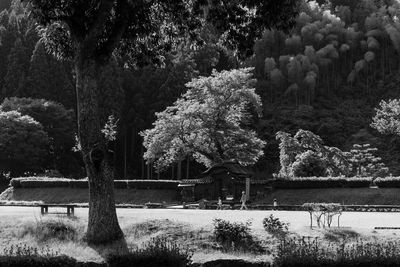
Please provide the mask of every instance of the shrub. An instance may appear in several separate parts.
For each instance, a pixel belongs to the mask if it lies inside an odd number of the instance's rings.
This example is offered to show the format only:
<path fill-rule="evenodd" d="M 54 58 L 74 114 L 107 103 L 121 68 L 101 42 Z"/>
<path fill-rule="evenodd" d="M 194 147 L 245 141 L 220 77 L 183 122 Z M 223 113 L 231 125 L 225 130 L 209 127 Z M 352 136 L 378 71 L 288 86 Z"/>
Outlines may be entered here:
<path fill-rule="evenodd" d="M 277 237 L 285 236 L 287 233 L 289 224 L 280 221 L 279 218 L 275 218 L 272 214 L 270 216 L 263 219 L 263 225 L 265 230 L 269 233 L 274 236 L 279 236 Z"/>
<path fill-rule="evenodd" d="M 264 250 L 261 246 L 257 240 L 255 240 L 251 234 L 250 226 L 252 222 L 248 221 L 246 223 L 230 222 L 225 220 L 219 219 L 214 219 L 213 222 L 214 226 L 214 230 L 213 232 L 216 243 L 217 242 L 221 245 L 223 250 L 228 251 L 233 250 L 246 251 L 257 252 L 261 252 Z"/>
<path fill-rule="evenodd" d="M 296 155 L 296 160 L 293 164 L 292 167 L 293 175 L 296 177 L 305 177 L 320 176 L 324 176 L 326 173 L 327 169 L 325 161 L 318 156 L 314 151 L 309 150 L 297 156 Z"/>
<path fill-rule="evenodd" d="M 170 267 L 189 266 L 191 262 L 192 253 L 179 247 L 178 245 L 169 241 L 165 238 L 153 238 L 146 244 L 140 249 L 136 249 L 128 254 L 122 255 L 111 255 L 107 258 L 107 262 L 110 267 L 117 267 L 121 266 L 128 267 L 132 266 L 151 267 L 157 266 Z"/>
<path fill-rule="evenodd" d="M 22 229 L 21 236 L 29 235 L 33 236 L 36 240 L 40 242 L 44 242 L 51 239 L 55 239 L 63 241 L 68 240 L 78 240 L 78 232 L 76 227 L 69 222 L 66 222 L 61 219 L 57 220 L 38 220 L 34 225 L 28 224 Z"/>

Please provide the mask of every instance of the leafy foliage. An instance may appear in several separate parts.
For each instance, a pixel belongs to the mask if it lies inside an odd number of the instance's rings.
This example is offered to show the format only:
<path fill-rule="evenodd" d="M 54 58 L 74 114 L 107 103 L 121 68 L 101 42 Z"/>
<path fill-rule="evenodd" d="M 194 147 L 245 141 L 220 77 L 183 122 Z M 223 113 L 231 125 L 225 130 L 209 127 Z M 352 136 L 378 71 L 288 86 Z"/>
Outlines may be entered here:
<path fill-rule="evenodd" d="M 252 105 L 258 114 L 261 107 L 260 98 L 252 87 L 254 80 L 251 79 L 251 69 L 240 69 L 229 71 L 215 72 L 209 77 L 200 77 L 187 83 L 188 91 L 171 106 L 164 111 L 156 114 L 157 120 L 154 124 L 154 128 L 141 133 L 144 138 L 144 145 L 147 150 L 144 157 L 150 162 L 155 160 L 157 168 L 164 168 L 174 162 L 184 159 L 187 155 L 191 155 L 199 162 L 207 166 L 229 160 L 234 160 L 244 165 L 254 164 L 262 154 L 265 142 L 257 138 L 256 132 L 248 127 L 251 111 L 248 106 Z"/>
<path fill-rule="evenodd" d="M 260 252 L 263 250 L 259 243 L 255 240 L 251 234 L 250 225 L 251 227 L 251 222 L 241 223 L 234 222 L 234 223 L 220 219 L 214 219 L 213 222 L 214 226 L 214 230 L 213 232 L 215 240 L 221 245 L 224 250 L 228 251 L 232 250 L 247 251 Z"/>
<path fill-rule="evenodd" d="M 276 218 L 271 214 L 270 216 L 263 219 L 263 225 L 265 230 L 272 235 L 275 236 L 281 237 L 286 235 L 289 228 L 289 224 L 284 222 L 282 222 L 278 219 L 280 218 Z"/>
<path fill-rule="evenodd" d="M 47 168 L 54 169 L 58 169 L 63 173 L 67 174 L 79 172 L 79 166 L 77 160 L 71 151 L 74 144 L 74 140 L 73 138 L 75 129 L 73 111 L 65 108 L 61 104 L 43 99 L 22 98 L 13 97 L 9 98 L 6 98 L 0 106 L 0 109 L 4 111 L 18 111 L 23 115 L 27 115 L 33 118 L 42 125 L 49 138 L 48 157 L 44 158 L 47 162 Z"/>
<path fill-rule="evenodd" d="M 378 108 L 376 109 L 376 113 L 373 119 L 371 126 L 377 130 L 382 133 L 389 134 L 400 135 L 400 99 L 394 99 L 387 101 L 381 101 Z"/>
<path fill-rule="evenodd" d="M 373 176 L 377 177 L 378 176 L 383 177 L 389 175 L 389 169 L 385 165 L 385 164 L 381 162 L 381 158 L 374 155 L 377 150 L 378 149 L 370 147 L 370 144 L 366 144 L 360 145 L 355 143 L 352 150 L 350 150 L 349 160 L 352 164 L 353 172 L 358 176 Z"/>
<path fill-rule="evenodd" d="M 334 147 L 324 146 L 321 138 L 310 131 L 302 130 L 300 129 L 293 138 L 289 133 L 281 132 L 277 132 L 276 137 L 280 142 L 280 155 L 281 169 L 278 176 L 283 177 L 291 177 L 297 175 L 302 175 L 299 177 L 310 176 L 315 176 L 324 175 L 326 172 L 333 176 L 343 175 L 348 173 L 348 162 L 346 154 L 339 149 Z"/>
<path fill-rule="evenodd" d="M 40 123 L 36 121 L 31 117 L 26 115 L 22 115 L 16 111 L 7 111 L 9 112 L 0 111 L 0 159 L 2 171 L 9 171 L 14 174 L 21 174 L 26 171 L 39 171 L 43 164 L 43 160 L 47 155 L 49 140 L 48 136 Z"/>
<path fill-rule="evenodd" d="M 314 152 L 310 150 L 296 156 L 296 160 L 293 164 L 292 167 L 293 175 L 296 177 L 300 177 L 321 176 L 325 176 L 326 170 L 326 165 L 324 161 Z"/>

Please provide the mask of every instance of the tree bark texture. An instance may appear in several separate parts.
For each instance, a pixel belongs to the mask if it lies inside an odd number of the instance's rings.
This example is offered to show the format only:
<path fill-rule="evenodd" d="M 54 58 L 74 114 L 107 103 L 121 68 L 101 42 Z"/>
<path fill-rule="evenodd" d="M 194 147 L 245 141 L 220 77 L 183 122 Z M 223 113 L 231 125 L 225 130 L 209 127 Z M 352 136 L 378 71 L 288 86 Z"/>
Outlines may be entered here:
<path fill-rule="evenodd" d="M 75 61 L 76 77 L 76 88 L 78 107 L 78 128 L 79 138 L 82 150 L 83 158 L 89 182 L 89 217 L 86 238 L 89 243 L 106 243 L 123 238 L 123 233 L 119 225 L 116 213 L 114 194 L 114 186 L 113 182 L 114 178 L 113 167 L 112 168 L 113 157 L 108 153 L 107 142 L 101 131 L 104 126 L 100 118 L 100 108 L 98 104 L 98 74 L 101 73 L 101 65 L 97 64 L 93 61 L 87 60 L 81 58 Z"/>

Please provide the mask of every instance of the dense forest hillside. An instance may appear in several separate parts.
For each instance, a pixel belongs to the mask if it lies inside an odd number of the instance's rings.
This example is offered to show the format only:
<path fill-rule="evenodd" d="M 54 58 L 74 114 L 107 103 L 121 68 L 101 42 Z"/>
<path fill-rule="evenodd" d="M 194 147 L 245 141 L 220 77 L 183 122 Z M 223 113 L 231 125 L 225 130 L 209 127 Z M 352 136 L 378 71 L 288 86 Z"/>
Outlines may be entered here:
<path fill-rule="evenodd" d="M 115 165 L 119 176 L 176 178 L 181 173 L 181 178 L 196 176 L 203 168 L 188 159 L 159 175 L 153 172 L 151 166 L 145 166 L 142 156 L 144 152 L 139 132 L 150 127 L 155 119 L 154 113 L 161 111 L 185 91 L 185 83 L 200 75 L 207 76 L 215 69 L 219 70 L 236 68 L 241 66 L 254 67 L 254 75 L 257 79 L 257 91 L 261 96 L 264 108 L 263 117 L 254 122 L 254 126 L 261 138 L 266 141 L 265 154 L 255 166 L 258 176 L 264 179 L 279 170 L 279 150 L 275 135 L 279 130 L 294 133 L 300 128 L 312 131 L 321 136 L 327 145 L 349 150 L 354 143 L 368 143 L 377 148 L 380 155 L 393 174 L 400 174 L 398 163 L 400 159 L 400 140 L 395 137 L 382 136 L 369 126 L 376 106 L 381 99 L 398 98 L 400 88 L 400 21 L 400 7 L 398 1 L 358 0 L 338 1 L 338 0 L 302 3 L 296 26 L 288 33 L 267 29 L 261 39 L 256 42 L 253 55 L 243 59 L 222 45 L 217 32 L 213 28 L 205 27 L 202 33 L 205 44 L 201 47 L 182 45 L 180 50 L 167 55 L 164 68 L 144 67 L 135 69 L 124 65 L 122 58 L 116 58 L 104 74 L 101 82 L 103 115 L 115 114 L 120 117 L 118 135 L 115 144 Z M 40 41 L 41 30 L 31 21 L 22 4 L 15 1 L 1 1 L 0 10 L 0 100 L 10 97 L 23 97 L 42 98 L 59 102 L 68 109 L 75 110 L 74 74 L 70 62 L 60 61 L 48 53 L 44 44 Z M 82 176 L 79 154 L 75 154 L 69 158 L 74 158 L 74 165 L 62 161 L 70 167 L 61 168 L 65 176 Z"/>

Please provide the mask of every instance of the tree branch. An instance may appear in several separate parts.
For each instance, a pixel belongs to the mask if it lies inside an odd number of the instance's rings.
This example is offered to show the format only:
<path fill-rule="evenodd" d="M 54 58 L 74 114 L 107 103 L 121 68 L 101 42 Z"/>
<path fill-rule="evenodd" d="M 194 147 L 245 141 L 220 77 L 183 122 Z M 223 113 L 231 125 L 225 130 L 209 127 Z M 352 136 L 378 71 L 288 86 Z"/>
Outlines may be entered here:
<path fill-rule="evenodd" d="M 102 45 L 99 50 L 100 57 L 104 56 L 107 57 L 112 53 L 120 41 L 128 25 L 128 12 L 129 8 L 127 0 L 119 0 L 116 7 L 115 12 L 115 17 L 116 16 L 113 27 L 109 36 L 107 40 Z"/>
<path fill-rule="evenodd" d="M 107 20 L 107 18 L 110 14 L 113 6 L 114 4 L 114 0 L 101 0 L 99 8 L 98 13 L 94 22 L 90 26 L 88 30 L 88 34 L 85 39 L 85 43 L 87 44 L 86 49 L 95 49 L 95 45 L 101 36 L 103 32 L 104 26 Z"/>

